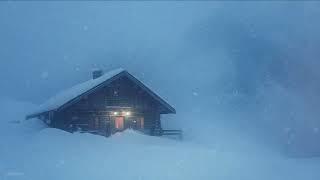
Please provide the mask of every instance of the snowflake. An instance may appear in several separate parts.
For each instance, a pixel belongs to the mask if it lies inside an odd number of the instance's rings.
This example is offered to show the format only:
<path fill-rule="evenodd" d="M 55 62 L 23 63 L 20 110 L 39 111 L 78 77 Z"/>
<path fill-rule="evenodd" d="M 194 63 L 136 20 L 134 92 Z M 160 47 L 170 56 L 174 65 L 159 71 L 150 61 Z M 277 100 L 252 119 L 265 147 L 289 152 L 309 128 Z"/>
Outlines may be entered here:
<path fill-rule="evenodd" d="M 70 58 L 66 55 L 64 55 L 63 58 L 64 60 L 68 60 Z"/>
<path fill-rule="evenodd" d="M 42 72 L 40 77 L 43 79 L 48 79 L 49 75 L 50 74 L 46 71 Z"/>
<path fill-rule="evenodd" d="M 76 66 L 75 71 L 80 71 L 80 69 L 81 68 L 77 67 Z"/>
<path fill-rule="evenodd" d="M 64 166 L 65 162 L 64 160 L 60 160 L 56 163 L 56 167 L 59 167 Z"/>
<path fill-rule="evenodd" d="M 284 128 L 284 132 L 287 133 L 289 133 L 291 130 L 291 128 L 287 127 L 288 128 Z"/>

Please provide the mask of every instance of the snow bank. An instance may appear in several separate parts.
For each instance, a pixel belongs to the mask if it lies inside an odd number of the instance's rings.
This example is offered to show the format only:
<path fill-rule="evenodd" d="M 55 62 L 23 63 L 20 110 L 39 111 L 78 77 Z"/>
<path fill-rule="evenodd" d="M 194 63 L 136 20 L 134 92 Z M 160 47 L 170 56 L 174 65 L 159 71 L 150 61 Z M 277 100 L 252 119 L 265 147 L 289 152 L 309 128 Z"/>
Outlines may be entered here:
<path fill-rule="evenodd" d="M 36 106 L 30 103 L 21 102 L 13 100 L 10 100 L 6 98 L 0 98 L 1 99 L 0 104 L 0 112 L 1 116 L 0 121 L 0 136 L 5 136 L 10 137 L 17 136 L 28 135 L 33 132 L 38 132 L 36 131 L 45 127 L 42 123 L 35 119 L 30 119 L 30 121 L 25 121 L 25 114 L 35 109 Z M 2 140 L 10 140 L 10 138 L 5 138 Z"/>
<path fill-rule="evenodd" d="M 241 144 L 240 140 L 232 141 L 233 138 L 228 138 L 229 143 L 220 144 L 224 148 L 216 148 L 219 146 L 207 146 L 197 141 L 182 142 L 164 138 L 147 136 L 134 131 L 126 131 L 115 135 L 110 138 L 89 134 L 76 133 L 72 134 L 58 129 L 47 128 L 40 122 L 35 120 L 23 122 L 17 119 L 20 123 L 8 123 L 15 119 L 9 115 L 7 120 L 1 120 L 1 128 L 7 131 L 0 136 L 0 179 L 50 180 L 91 179 L 98 180 L 102 179 L 139 180 L 189 180 L 200 179 L 209 180 L 213 179 L 222 180 L 237 180 L 241 179 L 252 180 L 282 180 L 286 179 L 295 180 L 318 180 L 320 176 L 319 170 L 320 166 L 320 159 L 289 159 L 269 151 L 263 151 L 259 148 L 238 148 Z M 26 103 L 11 102 L 13 103 L 5 103 L 8 112 L 18 107 L 24 110 Z M 247 141 L 242 146 L 257 147 Z M 218 131 L 212 138 L 223 138 Z M 214 141 L 218 144 L 223 141 Z M 222 131 L 228 131 L 224 127 Z M 209 130 L 206 135 L 210 136 Z"/>

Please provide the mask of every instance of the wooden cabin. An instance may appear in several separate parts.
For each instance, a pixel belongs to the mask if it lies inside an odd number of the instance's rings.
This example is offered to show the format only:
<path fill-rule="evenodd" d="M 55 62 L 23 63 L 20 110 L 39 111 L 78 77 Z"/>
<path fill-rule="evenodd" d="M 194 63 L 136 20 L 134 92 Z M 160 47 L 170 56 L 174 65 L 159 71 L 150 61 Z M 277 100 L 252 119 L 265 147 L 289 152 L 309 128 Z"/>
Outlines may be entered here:
<path fill-rule="evenodd" d="M 44 121 L 49 127 L 58 128 L 66 131 L 73 132 L 77 131 L 84 132 L 88 132 L 98 134 L 105 136 L 109 136 L 117 132 L 130 128 L 151 135 L 163 135 L 165 131 L 161 128 L 161 122 L 160 118 L 162 114 L 176 114 L 175 109 L 136 78 L 125 70 L 121 69 L 117 69 L 104 74 L 101 70 L 93 70 L 92 79 L 83 83 L 73 87 L 56 95 L 40 106 L 38 110 L 26 117 L 26 119 L 34 118 L 38 118 Z"/>

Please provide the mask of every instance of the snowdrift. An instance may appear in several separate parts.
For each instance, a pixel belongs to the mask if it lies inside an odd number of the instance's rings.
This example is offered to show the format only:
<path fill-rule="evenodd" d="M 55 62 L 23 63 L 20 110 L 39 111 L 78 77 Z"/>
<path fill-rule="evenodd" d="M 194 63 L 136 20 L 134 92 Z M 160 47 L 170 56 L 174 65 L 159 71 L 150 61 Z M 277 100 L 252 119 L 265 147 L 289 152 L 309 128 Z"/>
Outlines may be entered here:
<path fill-rule="evenodd" d="M 289 159 L 282 156 L 257 147 L 249 142 L 243 144 L 249 148 L 237 148 L 241 145 L 238 139 L 236 144 L 231 141 L 220 144 L 215 141 L 217 144 L 211 146 L 195 141 L 179 141 L 158 137 L 147 136 L 130 130 L 115 135 L 110 138 L 89 134 L 75 133 L 70 133 L 56 129 L 48 128 L 42 123 L 35 119 L 24 121 L 22 113 L 27 109 L 32 108 L 32 104 L 9 101 L 3 101 L 0 106 L 7 108 L 2 108 L 1 113 L 3 117 L 0 122 L 1 131 L 0 142 L 0 179 L 51 180 L 89 179 L 100 180 L 110 179 L 129 180 L 135 179 L 140 180 L 166 180 L 192 180 L 199 179 L 210 180 L 214 179 L 221 180 L 237 180 L 241 179 L 252 180 L 282 180 L 286 179 L 295 180 L 318 180 L 320 176 L 319 170 L 320 166 L 320 159 Z M 216 137 L 223 138 L 223 136 L 211 136 Z"/>

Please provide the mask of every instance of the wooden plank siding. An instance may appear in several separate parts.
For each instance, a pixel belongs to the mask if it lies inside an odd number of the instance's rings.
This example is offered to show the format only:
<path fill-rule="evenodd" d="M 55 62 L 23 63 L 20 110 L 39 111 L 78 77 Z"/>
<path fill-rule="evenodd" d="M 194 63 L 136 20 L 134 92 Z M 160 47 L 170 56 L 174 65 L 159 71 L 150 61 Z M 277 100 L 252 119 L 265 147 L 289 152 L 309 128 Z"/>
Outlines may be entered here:
<path fill-rule="evenodd" d="M 124 110 L 130 110 L 132 117 L 143 118 L 144 120 L 143 131 L 149 134 L 153 134 L 154 129 L 161 129 L 160 116 L 160 104 L 127 77 L 122 77 L 95 92 L 84 97 L 76 103 L 60 111 L 54 112 L 50 126 L 68 131 L 75 131 L 75 124 L 83 130 L 90 131 L 98 131 L 103 135 L 109 136 L 111 131 L 109 128 L 112 124 L 112 111 L 122 112 Z"/>

